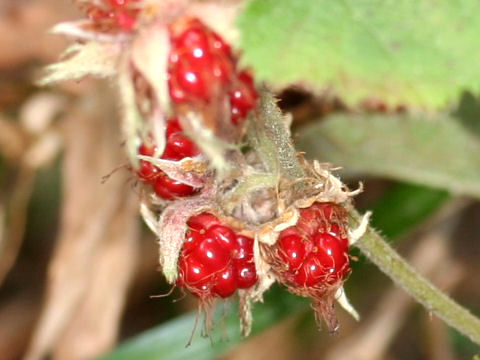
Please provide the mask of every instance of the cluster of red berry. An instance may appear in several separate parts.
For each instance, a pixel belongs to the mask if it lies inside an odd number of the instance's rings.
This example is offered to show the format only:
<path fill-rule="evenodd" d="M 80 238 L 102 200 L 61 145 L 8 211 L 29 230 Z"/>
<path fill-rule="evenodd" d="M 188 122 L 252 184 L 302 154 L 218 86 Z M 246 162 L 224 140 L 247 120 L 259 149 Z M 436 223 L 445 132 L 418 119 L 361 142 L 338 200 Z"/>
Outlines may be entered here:
<path fill-rule="evenodd" d="M 207 27 L 199 20 L 195 18 L 184 18 L 170 26 L 171 40 L 171 52 L 169 58 L 169 88 L 171 100 L 175 104 L 187 104 L 194 107 L 199 107 L 223 100 L 226 93 L 229 99 L 231 112 L 230 120 L 235 124 L 246 118 L 247 114 L 256 105 L 257 95 L 252 78 L 245 70 L 237 72 L 237 59 L 233 56 L 230 46 L 216 33 Z"/>
<path fill-rule="evenodd" d="M 238 144 L 246 130 L 245 121 L 257 104 L 258 96 L 252 76 L 239 66 L 238 58 L 227 42 L 197 18 L 179 15 L 181 11 L 170 2 L 165 5 L 166 14 L 140 0 L 77 0 L 91 21 L 81 22 L 81 27 L 97 33 L 110 33 L 104 38 L 120 43 L 118 49 L 128 49 L 119 62 L 118 73 L 131 76 L 119 87 L 134 91 L 122 97 L 125 107 L 134 106 L 145 120 L 143 137 L 135 151 L 140 158 L 135 174 L 156 201 L 152 201 L 152 213 L 144 215 L 149 225 L 156 230 L 160 241 L 160 262 L 167 280 L 197 296 L 204 305 L 214 298 L 228 298 L 238 290 L 251 289 L 243 298 L 243 303 L 259 298 L 273 280 L 277 280 L 295 294 L 312 298 L 317 315 L 322 315 L 327 322 L 331 319 L 334 295 L 349 272 L 347 211 L 335 202 L 315 202 L 307 208 L 298 209 L 299 217 L 296 224 L 281 231 L 276 242 L 263 241 L 266 230 L 278 229 L 288 212 L 281 213 L 282 203 L 292 207 L 295 199 L 283 197 L 284 178 L 278 179 L 278 188 L 267 186 L 257 189 L 262 196 L 250 193 L 239 200 L 229 200 L 228 207 L 219 200 L 223 194 L 234 193 L 244 179 L 236 179 L 237 173 L 252 174 L 250 170 L 267 171 L 267 166 L 262 167 L 260 156 L 246 156 L 238 146 L 230 146 L 224 161 L 240 165 L 240 170 L 215 179 L 216 170 L 207 170 L 206 155 L 213 156 L 208 143 L 209 137 L 201 133 L 197 141 L 184 133 L 199 124 L 223 141 Z M 166 113 L 169 117 L 165 125 L 165 147 L 161 151 L 155 142 L 162 131 L 152 134 L 151 130 L 164 125 L 158 118 Z M 169 40 L 168 54 L 149 44 L 151 34 L 160 34 Z M 145 56 L 150 60 L 156 56 L 165 56 L 164 61 L 137 61 Z M 127 133 L 129 146 L 138 134 Z M 153 93 L 164 86 L 166 90 L 160 94 Z M 160 210 L 164 211 L 158 219 L 153 216 Z M 243 306 L 242 314 L 248 313 L 249 306 Z M 165 17 L 160 22 L 155 12 Z M 127 125 L 134 121 L 125 116 Z M 257 225 L 242 232 L 249 224 Z M 228 214 L 221 213 L 224 208 L 230 209 Z M 258 237 L 258 242 L 253 241 L 252 234 Z M 261 266 L 257 272 L 255 261 Z M 171 4 L 175 11 L 167 10 Z M 158 81 L 166 82 L 158 87 Z M 150 7 L 142 11 L 145 4 Z M 197 157 L 191 161 L 182 160 Z"/>
<path fill-rule="evenodd" d="M 190 111 L 199 111 L 223 101 L 230 103 L 230 112 L 222 121 L 229 121 L 234 127 L 247 118 L 248 112 L 254 108 L 258 97 L 252 77 L 244 70 L 237 70 L 237 60 L 228 44 L 216 33 L 195 18 L 181 18 L 169 26 L 171 48 L 168 60 L 168 86 L 174 114 L 178 107 L 188 107 Z M 214 297 L 228 298 L 238 289 L 248 289 L 258 281 L 253 258 L 253 239 L 236 233 L 214 216 L 207 212 L 190 218 L 188 222 L 189 229 L 178 260 L 178 273 L 177 286 L 188 290 L 205 301 Z M 173 200 L 194 195 L 200 190 L 169 177 L 161 170 L 150 162 L 141 159 L 137 175 L 142 181 L 152 186 L 156 195 L 166 200 Z M 200 151 L 193 141 L 184 135 L 178 120 L 175 116 L 167 121 L 166 134 L 166 145 L 160 159 L 176 161 L 199 155 Z M 158 156 L 152 136 L 138 148 L 139 154 L 147 156 Z"/>
<path fill-rule="evenodd" d="M 108 28 L 118 28 L 124 31 L 132 31 L 135 25 L 138 12 L 139 11 L 135 4 L 139 0 L 108 0 L 101 2 L 95 2 L 95 4 L 89 4 L 84 6 L 88 17 L 94 24 Z"/>
<path fill-rule="evenodd" d="M 253 238 L 237 234 L 230 228 L 226 226 L 216 217 L 208 213 L 203 213 L 189 219 L 188 223 L 189 229 L 179 260 L 179 272 L 177 282 L 177 286 L 186 288 L 192 293 L 202 299 L 208 299 L 216 296 L 223 298 L 230 297 L 238 289 L 248 289 L 257 282 L 257 275 L 253 258 Z"/>
<path fill-rule="evenodd" d="M 348 243 L 346 213 L 344 208 L 334 203 L 323 203 L 317 202 L 308 208 L 300 210 L 300 217 L 296 225 L 282 231 L 274 248 L 272 262 L 282 282 L 296 289 L 310 289 L 322 290 L 338 283 L 349 273 Z"/>
<path fill-rule="evenodd" d="M 222 121 L 235 128 L 243 122 L 256 104 L 258 95 L 252 78 L 247 71 L 238 68 L 238 60 L 227 43 L 216 33 L 196 18 L 181 17 L 168 26 L 170 41 L 170 50 L 167 69 L 169 94 L 174 116 L 166 122 L 166 143 L 163 153 L 159 155 L 152 136 L 148 136 L 137 150 L 140 155 L 175 161 L 199 155 L 200 151 L 196 144 L 184 134 L 178 118 L 186 107 L 189 111 L 201 113 L 210 108 L 229 104 L 229 113 L 222 112 Z M 296 225 L 282 231 L 274 247 L 266 247 L 267 258 L 278 278 L 294 292 L 308 296 L 322 296 L 322 292 L 338 285 L 349 272 L 347 228 L 345 210 L 337 204 L 317 202 L 308 208 L 300 210 L 300 217 Z M 248 289 L 258 281 L 253 256 L 253 239 L 239 234 L 207 211 L 189 219 L 185 242 L 179 255 L 177 286 L 186 289 L 203 300 L 215 297 L 228 298 L 238 289 Z M 140 160 L 137 175 L 141 181 L 151 186 L 157 196 L 168 201 L 195 195 L 202 190 L 171 178 L 158 167 L 146 160 Z M 88 16 L 98 24 L 108 22 L 125 31 L 131 31 L 134 27 L 138 10 L 134 4 L 139 0 L 105 0 L 102 6 L 92 5 L 87 9 Z"/>
<path fill-rule="evenodd" d="M 228 97 L 230 105 L 230 121 L 235 125 L 246 119 L 248 112 L 254 108 L 258 96 L 251 76 L 245 70 L 237 71 L 237 60 L 233 55 L 229 45 L 217 34 L 196 18 L 181 18 L 169 26 L 171 45 L 169 57 L 168 80 L 170 97 L 174 106 L 187 105 L 193 110 L 204 107 Z M 158 196 L 167 200 L 194 195 L 199 190 L 170 178 L 158 168 L 142 159 L 138 175 L 141 180 L 150 184 Z M 161 158 L 175 161 L 200 154 L 199 150 L 192 141 L 182 134 L 182 130 L 176 118 L 167 122 L 166 137 L 166 146 Z M 141 155 L 151 156 L 155 155 L 155 146 L 150 139 L 149 144 L 143 143 L 138 150 Z"/>
<path fill-rule="evenodd" d="M 257 94 L 251 76 L 245 71 L 237 71 L 237 60 L 233 55 L 229 45 L 217 34 L 195 18 L 182 18 L 169 26 L 171 49 L 168 60 L 168 87 L 174 113 L 178 107 L 187 106 L 190 110 L 200 111 L 221 101 L 230 103 L 229 121 L 233 127 L 240 124 L 256 104 Z M 269 260 L 279 280 L 295 292 L 305 296 L 321 297 L 326 290 L 337 287 L 349 272 L 347 228 L 345 210 L 337 204 L 317 202 L 308 208 L 300 210 L 300 217 L 296 225 L 281 232 L 275 246 L 267 251 Z M 253 239 L 237 234 L 212 214 L 203 213 L 189 219 L 186 239 L 179 256 L 177 286 L 186 289 L 204 301 L 215 297 L 228 298 L 238 289 L 248 289 L 258 281 L 253 256 Z M 194 195 L 200 190 L 170 178 L 156 166 L 145 160 L 141 160 L 138 176 L 153 187 L 154 191 L 159 197 L 168 200 Z M 166 146 L 161 158 L 176 161 L 201 153 L 194 142 L 185 136 L 177 119 L 173 118 L 167 122 L 166 137 Z M 155 156 L 155 146 L 150 139 L 149 144 L 143 143 L 138 150 L 141 155 Z"/>

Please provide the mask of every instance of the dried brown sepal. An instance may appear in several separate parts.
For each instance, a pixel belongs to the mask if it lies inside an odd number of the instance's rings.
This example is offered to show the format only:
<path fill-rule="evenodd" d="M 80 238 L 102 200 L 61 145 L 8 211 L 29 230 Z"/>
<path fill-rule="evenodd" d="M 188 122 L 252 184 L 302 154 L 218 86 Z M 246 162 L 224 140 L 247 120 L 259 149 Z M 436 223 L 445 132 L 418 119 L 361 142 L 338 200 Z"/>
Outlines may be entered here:
<path fill-rule="evenodd" d="M 271 221 L 263 225 L 257 232 L 257 239 L 260 243 L 270 245 L 274 245 L 277 241 L 279 233 L 287 228 L 296 224 L 299 218 L 299 213 L 298 209 L 290 206 L 287 210 L 279 211 L 278 217 Z"/>
<path fill-rule="evenodd" d="M 190 346 L 192 342 L 193 338 L 196 333 L 199 323 L 202 322 L 201 332 L 200 333 L 202 337 L 207 337 L 212 339 L 211 333 L 214 328 L 214 316 L 216 308 L 216 302 L 214 298 L 208 297 L 200 297 L 200 300 L 198 302 L 197 311 L 194 324 L 188 341 L 186 347 Z M 203 315 L 203 321 L 201 320 Z"/>
<path fill-rule="evenodd" d="M 274 274 L 271 270 L 271 266 L 269 265 L 261 254 L 260 249 L 260 243 L 257 238 L 255 238 L 254 247 L 254 259 L 258 280 L 254 287 L 246 290 L 246 295 L 253 303 L 258 301 L 263 302 L 263 295 L 271 286 L 277 280 Z"/>
<path fill-rule="evenodd" d="M 186 158 L 176 161 L 154 158 L 149 156 L 139 155 L 138 158 L 149 162 L 159 168 L 171 178 L 193 187 L 199 188 L 204 186 L 208 177 L 212 175 L 212 173 L 208 171 L 207 163 L 200 158 L 202 157 Z"/>
<path fill-rule="evenodd" d="M 222 179 L 231 171 L 233 165 L 228 162 L 227 152 L 237 150 L 237 146 L 227 142 L 218 137 L 216 133 L 209 128 L 204 126 L 204 119 L 201 113 L 192 111 L 179 116 L 179 121 L 182 128 L 189 137 L 194 139 L 197 146 L 201 149 L 203 154 L 208 158 L 211 168 L 217 172 L 217 178 Z"/>
<path fill-rule="evenodd" d="M 167 69 L 168 59 L 168 55 L 170 51 L 170 40 L 167 27 L 161 23 L 156 23 L 149 27 L 144 29 L 134 38 L 132 45 L 132 64 L 145 80 L 151 90 L 143 101 L 148 101 L 151 109 L 153 109 L 147 118 L 150 132 L 153 136 L 156 144 L 161 144 L 165 136 L 165 128 L 166 120 L 170 114 L 170 101 L 168 87 L 168 73 Z M 159 155 L 163 152 L 163 148 L 158 148 Z"/>
<path fill-rule="evenodd" d="M 333 174 L 334 169 L 329 163 L 321 163 L 315 161 L 310 165 L 307 161 L 303 160 L 303 166 L 307 176 L 296 180 L 292 182 L 284 179 L 280 179 L 278 189 L 278 198 L 276 199 L 278 216 L 274 221 L 263 224 L 258 231 L 258 240 L 262 243 L 273 245 L 276 243 L 279 233 L 288 227 L 295 225 L 298 220 L 298 209 L 307 208 L 316 202 L 339 204 L 332 219 L 333 223 L 341 223 L 342 236 L 348 237 L 349 231 L 346 220 L 347 214 L 345 207 L 350 205 L 352 198 L 363 190 L 362 183 L 357 190 L 351 191 L 342 183 L 340 179 Z"/>
<path fill-rule="evenodd" d="M 61 57 L 61 61 L 48 65 L 45 69 L 46 75 L 37 82 L 38 86 L 43 86 L 63 81 L 80 79 L 88 75 L 91 75 L 102 78 L 112 77 L 117 74 L 116 64 L 121 50 L 118 44 L 94 42 L 89 42 L 82 44 L 74 44 L 67 48 Z"/>
<path fill-rule="evenodd" d="M 111 26 L 103 27 L 96 26 L 90 19 L 84 19 L 78 20 L 58 23 L 49 31 L 54 34 L 63 35 L 82 40 L 93 41 L 101 43 L 119 43 L 128 41 L 132 36 L 131 34 L 119 31 L 116 29 L 112 29 Z"/>
<path fill-rule="evenodd" d="M 248 290 L 238 290 L 239 304 L 240 327 L 241 332 L 242 336 L 246 337 L 250 334 L 252 326 L 253 320 L 252 311 L 251 306 L 252 306 L 251 302 L 251 297 Z"/>
<path fill-rule="evenodd" d="M 188 229 L 187 222 L 192 216 L 205 212 L 209 212 L 215 215 L 220 212 L 215 202 L 201 198 L 192 198 L 175 201 L 165 208 L 156 225 L 159 244 L 159 260 L 164 276 L 171 285 L 176 281 L 178 274 L 178 260 L 181 249 L 185 240 L 185 236 Z"/>
<path fill-rule="evenodd" d="M 134 70 L 131 65 L 131 49 L 126 49 L 122 54 L 118 66 L 117 84 L 120 104 L 121 108 L 122 124 L 122 133 L 126 140 L 126 149 L 129 161 L 136 169 L 138 165 L 138 159 L 137 157 L 138 149 L 141 143 L 142 136 L 144 129 L 144 121 L 141 110 L 138 105 L 138 98 L 136 93 L 136 89 L 134 81 Z M 155 145 L 163 151 L 165 145 L 165 138 Z"/>
<path fill-rule="evenodd" d="M 335 295 L 338 289 L 343 285 L 343 281 L 341 281 L 336 284 L 331 286 L 326 293 L 317 296 L 315 295 L 306 295 L 313 299 L 311 307 L 314 311 L 316 323 L 320 328 L 322 319 L 331 334 L 335 334 L 339 328 L 339 324 L 338 320 L 336 316 L 335 307 Z"/>

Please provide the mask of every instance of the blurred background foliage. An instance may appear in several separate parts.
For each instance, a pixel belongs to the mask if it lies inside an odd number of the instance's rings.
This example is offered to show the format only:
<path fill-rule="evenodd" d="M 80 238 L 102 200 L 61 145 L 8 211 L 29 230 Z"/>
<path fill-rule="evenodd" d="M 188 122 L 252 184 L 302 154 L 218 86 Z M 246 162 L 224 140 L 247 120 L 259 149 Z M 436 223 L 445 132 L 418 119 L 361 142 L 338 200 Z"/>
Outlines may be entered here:
<path fill-rule="evenodd" d="M 341 326 L 339 335 L 332 337 L 323 329 L 317 329 L 307 300 L 293 296 L 277 285 L 266 294 L 265 302 L 254 307 L 254 334 L 246 340 L 240 337 L 235 304 L 228 304 L 225 319 L 220 306 L 213 341 L 195 336 L 192 346 L 184 348 L 196 319 L 196 299 L 191 296 L 172 302 L 182 296 L 177 290 L 168 298 L 150 298 L 170 290 L 158 270 L 156 241 L 138 218 L 136 183 L 124 166 L 125 161 L 111 85 L 89 79 L 44 89 L 32 85 L 44 65 L 55 61 L 68 41 L 45 33 L 55 23 L 80 16 L 70 1 L 40 0 L 4 0 L 0 5 L 0 337 L 1 359 L 40 358 L 49 352 L 53 359 L 252 359 L 360 359 L 423 359 L 442 360 L 471 359 L 480 349 L 429 314 L 353 249 L 353 272 L 346 285 L 347 294 L 363 318 L 359 323 L 338 309 Z M 366 191 L 355 199 L 359 211 L 373 210 L 372 224 L 423 274 L 473 312 L 480 316 L 480 245 L 478 229 L 480 222 L 480 126 L 478 44 L 479 4 L 475 1 L 408 2 L 300 1 L 251 0 L 238 21 L 245 61 L 278 92 L 280 107 L 293 114 L 293 138 L 308 157 L 342 166 L 341 178 L 353 188 L 363 181 Z"/>

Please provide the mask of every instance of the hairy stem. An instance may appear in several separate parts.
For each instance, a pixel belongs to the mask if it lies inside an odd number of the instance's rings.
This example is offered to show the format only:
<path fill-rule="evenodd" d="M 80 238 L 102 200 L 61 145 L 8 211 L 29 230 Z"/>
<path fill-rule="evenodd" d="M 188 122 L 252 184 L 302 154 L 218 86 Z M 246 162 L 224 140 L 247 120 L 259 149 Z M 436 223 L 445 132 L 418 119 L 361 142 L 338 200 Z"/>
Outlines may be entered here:
<path fill-rule="evenodd" d="M 445 294 L 417 272 L 372 228 L 369 228 L 364 236 L 355 244 L 362 252 L 371 261 L 376 265 L 396 283 L 406 291 L 427 309 L 442 319 L 449 325 L 475 342 L 480 344 L 480 320 Z M 359 225 L 361 217 L 354 209 L 350 213 L 352 225 Z"/>
<path fill-rule="evenodd" d="M 276 100 L 270 92 L 264 90 L 261 95 L 260 108 L 256 115 L 255 121 L 251 121 L 247 136 L 250 144 L 257 152 L 268 171 L 274 174 L 279 173 L 285 176 L 294 179 L 304 177 L 304 171 L 298 160 L 297 154 L 290 136 L 286 118 L 276 104 Z"/>

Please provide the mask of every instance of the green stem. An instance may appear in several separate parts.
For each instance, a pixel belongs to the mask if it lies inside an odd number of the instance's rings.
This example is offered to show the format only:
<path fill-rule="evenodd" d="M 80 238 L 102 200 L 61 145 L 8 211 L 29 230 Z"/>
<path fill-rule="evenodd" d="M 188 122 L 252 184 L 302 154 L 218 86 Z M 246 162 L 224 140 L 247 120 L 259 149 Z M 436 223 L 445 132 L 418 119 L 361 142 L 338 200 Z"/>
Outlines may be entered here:
<path fill-rule="evenodd" d="M 355 244 L 362 252 L 366 257 L 376 265 L 398 285 L 406 291 L 427 309 L 442 319 L 449 325 L 478 344 L 480 344 L 480 320 L 445 294 L 413 269 L 381 236 L 372 228 L 368 228 L 366 234 Z M 354 210 L 350 212 L 352 225 L 357 226 L 360 222 L 361 216 Z"/>
<path fill-rule="evenodd" d="M 255 121 L 251 121 L 247 136 L 249 144 L 255 149 L 268 171 L 273 174 L 280 174 L 293 179 L 300 178 L 305 176 L 304 170 L 298 160 L 297 153 L 290 136 L 286 119 L 276 104 L 276 100 L 270 92 L 264 90 L 261 95 L 259 111 L 257 112 Z"/>

